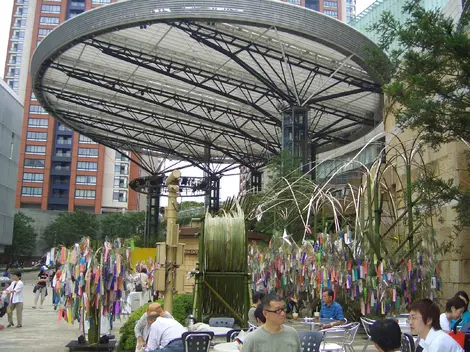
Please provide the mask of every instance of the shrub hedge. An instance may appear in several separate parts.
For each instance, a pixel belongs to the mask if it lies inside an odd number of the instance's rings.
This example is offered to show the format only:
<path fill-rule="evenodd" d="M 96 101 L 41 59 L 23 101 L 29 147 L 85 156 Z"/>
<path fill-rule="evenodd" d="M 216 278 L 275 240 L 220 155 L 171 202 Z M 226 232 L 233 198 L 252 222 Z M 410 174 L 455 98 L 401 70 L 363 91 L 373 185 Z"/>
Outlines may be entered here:
<path fill-rule="evenodd" d="M 134 351 L 137 342 L 135 337 L 134 330 L 135 325 L 142 315 L 146 312 L 149 302 L 131 314 L 123 326 L 119 330 L 120 334 L 118 351 Z M 174 296 L 172 316 L 185 327 L 187 324 L 187 317 L 192 313 L 193 295 L 188 294 Z M 163 300 L 156 301 L 163 306 Z"/>

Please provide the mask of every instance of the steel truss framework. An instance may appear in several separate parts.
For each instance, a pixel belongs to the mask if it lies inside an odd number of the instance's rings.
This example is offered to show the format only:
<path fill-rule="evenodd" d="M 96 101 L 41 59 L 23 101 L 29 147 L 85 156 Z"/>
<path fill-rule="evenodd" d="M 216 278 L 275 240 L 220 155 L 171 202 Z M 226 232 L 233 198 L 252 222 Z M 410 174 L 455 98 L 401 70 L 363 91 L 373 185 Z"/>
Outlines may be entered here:
<path fill-rule="evenodd" d="M 346 26 L 323 15 L 282 3 L 259 1 L 256 7 L 248 0 L 240 0 L 234 9 L 230 0 L 197 2 L 160 0 L 158 9 L 144 0 L 129 0 L 87 13 L 66 23 L 52 32 L 39 46 L 32 60 L 33 85 L 36 96 L 47 111 L 67 125 L 98 142 L 114 149 L 132 151 L 131 158 L 153 175 L 156 171 L 149 164 L 147 155 L 183 160 L 201 168 L 208 176 L 217 173 L 211 165 L 228 164 L 220 172 L 244 165 L 254 170 L 266 165 L 271 156 L 279 152 L 282 145 L 282 115 L 285 110 L 295 106 L 309 108 L 308 125 L 311 144 L 320 152 L 346 144 L 371 130 L 381 120 L 381 85 L 367 72 L 362 45 L 374 46 L 366 38 Z M 327 33 L 336 30 L 358 42 L 355 48 L 351 47 Z M 290 24 L 288 18 L 303 15 L 305 25 L 297 28 L 298 22 Z M 310 29 L 308 20 L 321 22 L 321 26 Z M 93 23 L 96 30 L 90 31 L 86 24 Z M 129 22 L 128 18 L 140 18 Z"/>

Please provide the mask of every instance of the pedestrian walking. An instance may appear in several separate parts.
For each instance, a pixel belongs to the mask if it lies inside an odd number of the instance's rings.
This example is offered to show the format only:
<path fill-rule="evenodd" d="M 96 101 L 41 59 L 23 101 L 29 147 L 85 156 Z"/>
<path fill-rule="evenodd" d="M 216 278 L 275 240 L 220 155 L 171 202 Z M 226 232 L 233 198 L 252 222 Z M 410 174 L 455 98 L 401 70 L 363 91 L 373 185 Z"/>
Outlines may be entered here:
<path fill-rule="evenodd" d="M 10 301 L 8 308 L 8 323 L 7 327 L 14 327 L 13 318 L 13 311 L 16 310 L 17 320 L 17 328 L 22 328 L 22 319 L 24 296 L 24 284 L 21 280 L 22 274 L 19 270 L 12 273 L 13 281 L 10 286 L 6 289 L 6 292 L 9 297 Z"/>
<path fill-rule="evenodd" d="M 33 308 L 35 309 L 37 306 L 37 304 L 40 296 L 41 299 L 39 308 L 41 309 L 43 308 L 43 304 L 47 295 L 47 288 L 48 276 L 47 272 L 48 268 L 46 266 L 42 266 L 40 271 L 37 277 L 39 279 L 38 280 L 33 291 L 35 295 Z"/>

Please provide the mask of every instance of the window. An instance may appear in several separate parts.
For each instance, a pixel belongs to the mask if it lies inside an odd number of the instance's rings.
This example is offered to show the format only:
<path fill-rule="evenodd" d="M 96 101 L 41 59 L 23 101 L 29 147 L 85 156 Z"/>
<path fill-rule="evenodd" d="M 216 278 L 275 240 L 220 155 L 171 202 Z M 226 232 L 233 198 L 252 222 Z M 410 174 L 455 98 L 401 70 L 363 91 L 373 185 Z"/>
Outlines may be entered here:
<path fill-rule="evenodd" d="M 70 158 L 72 156 L 72 152 L 70 150 L 66 149 L 57 149 L 56 152 L 55 156 L 60 157 L 65 157 Z"/>
<path fill-rule="evenodd" d="M 115 158 L 118 161 L 129 161 L 129 159 L 126 155 L 128 154 L 124 153 L 121 153 L 116 151 Z"/>
<path fill-rule="evenodd" d="M 11 47 L 10 50 L 10 51 L 14 52 L 23 51 L 24 47 L 24 44 L 21 42 L 13 42 Z"/>
<path fill-rule="evenodd" d="M 45 164 L 45 160 L 41 159 L 26 159 L 28 158 L 24 159 L 24 167 L 27 168 L 44 168 Z"/>
<path fill-rule="evenodd" d="M 40 187 L 22 187 L 22 194 L 23 196 L 40 197 L 42 196 L 42 188 Z"/>
<path fill-rule="evenodd" d="M 70 171 L 70 164 L 68 163 L 55 163 L 53 166 L 53 170 L 60 171 Z"/>
<path fill-rule="evenodd" d="M 43 25 L 58 25 L 59 23 L 59 18 L 57 17 L 53 17 L 41 16 L 40 19 L 40 24 Z"/>
<path fill-rule="evenodd" d="M 69 128 L 59 123 L 58 126 L 58 131 L 67 131 L 71 132 L 73 131 Z"/>
<path fill-rule="evenodd" d="M 24 173 L 23 176 L 23 181 L 26 182 L 43 182 L 44 178 L 44 175 L 41 173 Z"/>
<path fill-rule="evenodd" d="M 107 4 L 111 3 L 111 0 L 92 0 L 92 4 Z"/>
<path fill-rule="evenodd" d="M 81 157 L 98 157 L 98 149 L 96 148 L 79 148 L 78 151 L 78 156 Z"/>
<path fill-rule="evenodd" d="M 44 13 L 60 13 L 60 9 L 61 9 L 59 5 L 42 5 L 41 8 L 41 12 Z"/>
<path fill-rule="evenodd" d="M 98 170 L 97 169 L 97 163 L 95 162 L 83 162 L 79 161 L 78 163 L 77 161 L 77 170 L 94 171 Z"/>
<path fill-rule="evenodd" d="M 39 28 L 38 32 L 38 36 L 40 37 L 44 37 L 48 35 L 52 30 L 52 29 Z"/>
<path fill-rule="evenodd" d="M 48 119 L 34 118 L 29 118 L 28 121 L 28 127 L 45 128 L 49 127 L 48 126 Z"/>
<path fill-rule="evenodd" d="M 127 202 L 127 191 L 113 191 L 113 200 L 116 201 L 123 202 Z"/>
<path fill-rule="evenodd" d="M 25 153 L 28 154 L 45 155 L 46 151 L 46 147 L 45 146 L 27 145 L 26 144 Z"/>
<path fill-rule="evenodd" d="M 329 15 L 328 16 L 337 18 L 338 16 L 338 12 L 334 10 L 325 10 L 324 13 L 325 15 Z"/>
<path fill-rule="evenodd" d="M 96 142 L 95 142 L 88 137 L 81 135 L 79 137 L 79 143 L 88 144 L 96 144 Z"/>
<path fill-rule="evenodd" d="M 19 85 L 19 80 L 13 79 L 14 80 L 9 79 L 11 80 L 7 80 L 8 85 L 13 89 L 18 89 Z"/>
<path fill-rule="evenodd" d="M 47 139 L 47 133 L 45 132 L 27 132 L 27 140 L 40 141 L 46 141 Z"/>
<path fill-rule="evenodd" d="M 37 99 L 35 96 L 34 92 L 31 92 L 31 100 L 32 100 L 36 101 Z"/>
<path fill-rule="evenodd" d="M 16 77 L 20 75 L 20 68 L 10 68 L 8 72 L 7 71 L 7 76 L 12 77 Z"/>
<path fill-rule="evenodd" d="M 323 6 L 325 7 L 336 8 L 338 7 L 338 3 L 334 1 L 324 1 Z"/>
<path fill-rule="evenodd" d="M 114 177 L 114 187 L 123 188 L 127 188 L 128 186 L 128 181 L 127 177 Z"/>
<path fill-rule="evenodd" d="M 59 137 L 56 142 L 57 144 L 61 144 L 68 145 L 72 144 L 72 138 L 67 138 Z"/>
<path fill-rule="evenodd" d="M 14 23 L 14 27 L 24 27 L 26 24 L 26 19 L 17 19 Z"/>
<path fill-rule="evenodd" d="M 22 56 L 20 55 L 14 54 L 10 56 L 10 61 L 9 59 L 8 64 L 12 65 L 21 64 L 22 58 Z"/>
<path fill-rule="evenodd" d="M 127 175 L 129 172 L 129 165 L 127 164 L 123 164 L 117 163 L 119 164 L 115 164 L 115 173 L 123 175 Z"/>
<path fill-rule="evenodd" d="M 88 185 L 96 185 L 96 176 L 91 176 L 77 175 L 76 178 L 76 182 L 77 184 Z"/>
<path fill-rule="evenodd" d="M 47 113 L 42 106 L 38 105 L 30 105 L 29 109 L 29 113 L 38 114 L 47 114 Z"/>
<path fill-rule="evenodd" d="M 76 190 L 75 193 L 75 198 L 80 199 L 95 199 L 96 195 L 96 191 L 94 190 Z"/>
<path fill-rule="evenodd" d="M 25 31 L 23 30 L 15 30 L 14 29 L 13 34 L 11 39 L 14 40 L 24 39 L 25 35 Z"/>

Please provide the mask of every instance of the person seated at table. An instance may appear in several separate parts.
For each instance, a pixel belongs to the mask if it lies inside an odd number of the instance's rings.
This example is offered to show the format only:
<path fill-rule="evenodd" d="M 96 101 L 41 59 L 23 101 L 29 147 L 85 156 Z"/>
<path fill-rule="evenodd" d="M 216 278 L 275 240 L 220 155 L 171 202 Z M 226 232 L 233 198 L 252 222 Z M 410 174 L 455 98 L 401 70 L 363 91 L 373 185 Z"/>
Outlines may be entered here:
<path fill-rule="evenodd" d="M 322 324 L 320 326 L 321 329 L 325 329 L 335 327 L 333 326 L 343 325 L 345 322 L 343 310 L 340 304 L 334 301 L 334 293 L 332 289 L 328 289 L 323 291 L 322 296 L 322 304 L 320 312 L 320 319 L 332 319 L 332 323 Z"/>
<path fill-rule="evenodd" d="M 171 314 L 163 310 L 159 303 L 151 303 L 148 307 L 146 311 L 141 317 L 136 324 L 134 329 L 135 335 L 137 342 L 136 348 L 136 352 L 140 351 L 145 345 L 145 341 L 147 340 L 150 330 L 150 326 L 148 322 L 147 318 L 150 313 L 155 312 L 167 318 L 173 318 Z"/>
<path fill-rule="evenodd" d="M 418 335 L 420 339 L 419 344 L 422 348 L 422 352 L 462 352 L 464 351 L 456 341 L 441 329 L 439 321 L 440 311 L 439 307 L 430 299 L 422 299 L 412 303 L 410 306 L 410 310 L 409 321 L 412 335 Z"/>
<path fill-rule="evenodd" d="M 262 302 L 263 314 L 266 320 L 264 324 L 248 335 L 243 343 L 242 352 L 270 352 L 274 351 L 291 352 L 299 352 L 301 349 L 299 334 L 295 329 L 284 324 L 286 320 L 286 307 L 282 298 L 275 294 L 269 294 L 263 298 Z"/>
<path fill-rule="evenodd" d="M 254 326 L 257 326 L 258 324 L 256 320 L 256 318 L 254 314 L 258 306 L 261 302 L 261 300 L 264 296 L 264 294 L 260 292 L 258 292 L 254 294 L 252 298 L 253 303 L 249 310 L 248 314 L 248 318 L 249 322 L 250 323 Z"/>
<path fill-rule="evenodd" d="M 262 326 L 266 322 L 266 318 L 263 313 L 263 309 L 262 304 L 259 304 L 255 310 L 254 315 L 257 322 L 256 326 L 258 327 Z M 234 341 L 238 344 L 237 347 L 239 351 L 242 351 L 243 344 L 247 335 L 253 332 L 252 330 L 251 332 L 243 333 L 241 332 L 237 337 L 236 336 Z"/>
<path fill-rule="evenodd" d="M 467 324 L 470 323 L 470 310 L 469 312 L 468 307 L 470 300 L 468 294 L 464 291 L 458 291 L 455 295 L 455 297 L 458 297 L 462 299 L 465 303 L 465 308 L 463 313 L 459 322 L 456 320 L 452 320 L 450 325 L 452 329 L 457 322 L 462 328 Z"/>
<path fill-rule="evenodd" d="M 182 334 L 188 331 L 179 322 L 172 318 L 167 318 L 157 312 L 153 312 L 148 315 L 147 319 L 150 326 L 150 332 L 147 341 L 145 352 L 151 352 L 155 351 L 162 352 L 184 352 L 184 346 L 182 338 Z"/>
<path fill-rule="evenodd" d="M 400 351 L 401 345 L 401 330 L 399 324 L 394 320 L 392 319 L 376 320 L 370 328 L 370 332 L 371 340 L 374 344 L 376 348 L 379 352 L 385 352 Z"/>
<path fill-rule="evenodd" d="M 451 332 L 451 320 L 459 320 L 466 307 L 465 301 L 458 297 L 453 297 L 447 301 L 446 306 L 446 311 L 440 315 L 440 320 L 439 320 L 442 331 Z"/>

